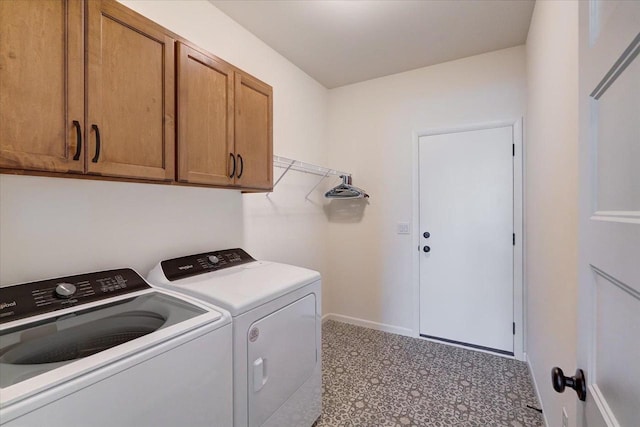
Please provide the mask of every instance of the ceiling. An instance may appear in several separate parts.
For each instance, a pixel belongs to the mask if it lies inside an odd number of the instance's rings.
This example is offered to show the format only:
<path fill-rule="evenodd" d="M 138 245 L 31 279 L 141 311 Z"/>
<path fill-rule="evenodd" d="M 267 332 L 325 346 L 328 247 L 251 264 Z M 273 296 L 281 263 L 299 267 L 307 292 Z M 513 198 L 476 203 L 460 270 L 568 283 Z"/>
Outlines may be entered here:
<path fill-rule="evenodd" d="M 535 0 L 277 0 L 209 0 L 217 7 L 327 88 L 332 88 L 522 44 L 525 43 Z"/>

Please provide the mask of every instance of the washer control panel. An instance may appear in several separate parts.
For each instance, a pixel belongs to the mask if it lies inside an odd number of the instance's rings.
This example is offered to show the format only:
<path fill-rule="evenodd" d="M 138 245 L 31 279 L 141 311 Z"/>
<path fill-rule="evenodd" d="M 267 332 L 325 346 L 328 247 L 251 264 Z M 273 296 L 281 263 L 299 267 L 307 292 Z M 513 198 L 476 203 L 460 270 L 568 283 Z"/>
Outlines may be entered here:
<path fill-rule="evenodd" d="M 250 255 L 240 248 L 235 248 L 198 254 L 162 261 L 161 265 L 164 275 L 169 281 L 173 281 L 196 275 L 231 267 L 255 261 Z"/>
<path fill-rule="evenodd" d="M 133 269 L 118 269 L 58 278 L 16 285 L 0 288 L 0 324 L 32 316 L 100 300 L 123 294 L 151 288 Z"/>

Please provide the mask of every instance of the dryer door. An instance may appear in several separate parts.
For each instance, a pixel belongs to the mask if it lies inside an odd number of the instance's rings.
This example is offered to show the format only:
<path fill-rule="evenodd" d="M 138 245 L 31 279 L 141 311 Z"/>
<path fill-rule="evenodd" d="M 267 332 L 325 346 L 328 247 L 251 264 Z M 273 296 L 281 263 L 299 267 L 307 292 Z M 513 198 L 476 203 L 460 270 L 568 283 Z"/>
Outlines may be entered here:
<path fill-rule="evenodd" d="M 319 350 L 316 346 L 316 301 L 315 294 L 310 294 L 253 323 L 248 332 L 248 389 L 250 426 L 261 426 L 311 377 L 318 362 L 318 354 Z"/>

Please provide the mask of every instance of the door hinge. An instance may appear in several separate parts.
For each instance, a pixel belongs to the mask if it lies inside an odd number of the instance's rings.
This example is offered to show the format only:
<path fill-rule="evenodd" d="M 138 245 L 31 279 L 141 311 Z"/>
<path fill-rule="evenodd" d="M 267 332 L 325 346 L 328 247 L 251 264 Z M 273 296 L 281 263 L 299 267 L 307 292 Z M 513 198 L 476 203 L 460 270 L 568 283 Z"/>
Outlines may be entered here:
<path fill-rule="evenodd" d="M 516 241 L 516 236 L 514 232 L 512 235 L 512 242 L 515 247 Z"/>
<path fill-rule="evenodd" d="M 515 144 L 512 144 L 512 156 L 516 157 L 515 156 Z"/>
<path fill-rule="evenodd" d="M 513 335 L 517 334 L 516 333 L 516 326 L 515 322 L 512 323 L 513 329 Z"/>

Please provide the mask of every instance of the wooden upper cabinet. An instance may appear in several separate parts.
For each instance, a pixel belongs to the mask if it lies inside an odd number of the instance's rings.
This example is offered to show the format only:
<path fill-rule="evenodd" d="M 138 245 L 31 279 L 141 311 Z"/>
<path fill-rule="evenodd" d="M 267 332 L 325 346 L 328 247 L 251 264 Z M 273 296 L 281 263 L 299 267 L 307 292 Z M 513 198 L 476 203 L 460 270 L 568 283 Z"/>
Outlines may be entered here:
<path fill-rule="evenodd" d="M 253 190 L 271 190 L 273 183 L 272 160 L 272 88 L 222 60 L 196 47 L 165 29 L 114 0 L 0 0 L 0 170 L 11 170 L 72 173 L 139 180 L 172 181 Z"/>
<path fill-rule="evenodd" d="M 212 55 L 182 43 L 177 43 L 178 83 L 177 108 L 178 181 L 223 186 L 233 186 L 245 189 L 268 190 L 272 188 L 272 88 Z"/>
<path fill-rule="evenodd" d="M 173 180 L 175 168 L 174 81 L 174 41 L 162 27 L 139 15 L 113 0 L 87 1 L 87 118 L 87 173 L 132 178 L 163 180 Z"/>
<path fill-rule="evenodd" d="M 235 76 L 235 150 L 238 163 L 238 170 L 236 182 L 242 188 L 271 190 L 273 186 L 273 147 L 272 136 L 273 108 L 272 87 L 242 72 L 237 72 Z"/>
<path fill-rule="evenodd" d="M 0 1 L 0 167 L 8 168 L 60 172 L 83 172 L 84 162 L 78 149 L 84 126 L 83 3 L 74 0 L 16 1 Z"/>
<path fill-rule="evenodd" d="M 178 143 L 178 180 L 182 182 L 228 186 L 234 184 L 234 139 L 233 118 L 234 100 L 233 87 L 234 71 L 231 66 L 191 47 L 178 42 L 177 47 L 177 101 L 178 121 L 177 125 Z"/>

